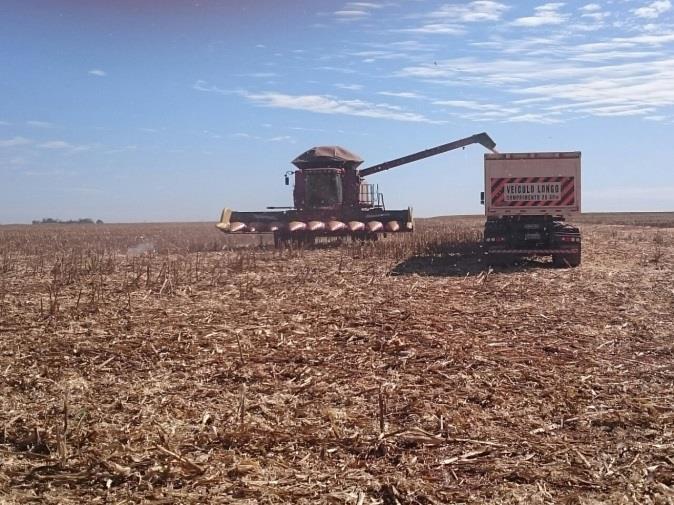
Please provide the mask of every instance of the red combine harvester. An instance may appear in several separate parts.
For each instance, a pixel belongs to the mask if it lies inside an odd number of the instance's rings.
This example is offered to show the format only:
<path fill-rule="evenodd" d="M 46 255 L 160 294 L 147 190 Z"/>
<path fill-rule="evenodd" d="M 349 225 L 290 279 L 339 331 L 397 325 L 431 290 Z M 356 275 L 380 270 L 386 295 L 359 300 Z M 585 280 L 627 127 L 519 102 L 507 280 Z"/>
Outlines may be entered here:
<path fill-rule="evenodd" d="M 297 243 L 312 243 L 316 237 L 341 237 L 349 236 L 362 239 L 376 239 L 379 234 L 405 232 L 411 232 L 414 227 L 411 209 L 401 210 L 389 210 L 385 208 L 383 194 L 379 192 L 377 185 L 365 183 L 364 177 L 429 157 L 477 143 L 494 152 L 495 143 L 485 132 L 362 169 L 357 168 L 364 162 L 360 157 L 339 146 L 327 146 L 315 147 L 303 153 L 292 162 L 298 170 L 286 172 L 285 183 L 290 184 L 289 175 L 294 175 L 295 181 L 293 193 L 294 207 L 268 207 L 268 211 L 252 212 L 241 212 L 224 209 L 216 228 L 227 234 L 273 232 L 275 244 L 278 246 L 290 240 Z"/>

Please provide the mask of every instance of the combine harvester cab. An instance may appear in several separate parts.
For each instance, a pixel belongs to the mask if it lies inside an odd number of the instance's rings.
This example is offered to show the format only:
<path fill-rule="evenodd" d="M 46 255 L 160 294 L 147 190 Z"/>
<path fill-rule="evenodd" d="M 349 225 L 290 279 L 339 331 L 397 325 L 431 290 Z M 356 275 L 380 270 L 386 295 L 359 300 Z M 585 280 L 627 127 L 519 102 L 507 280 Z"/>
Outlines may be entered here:
<path fill-rule="evenodd" d="M 225 233 L 273 233 L 275 245 L 279 246 L 288 242 L 311 244 L 318 237 L 347 237 L 374 240 L 380 235 L 414 231 L 414 222 L 411 208 L 400 210 L 385 209 L 384 198 L 377 185 L 366 183 L 364 177 L 402 165 L 475 143 L 479 143 L 491 150 L 496 145 L 486 133 L 482 133 L 363 169 L 357 168 L 364 162 L 359 156 L 339 146 L 321 146 L 310 149 L 292 160 L 296 170 L 287 172 L 285 179 L 286 186 L 290 183 L 290 175 L 294 175 L 293 207 L 283 208 L 268 207 L 266 211 L 254 212 L 242 212 L 225 209 L 216 228 Z"/>

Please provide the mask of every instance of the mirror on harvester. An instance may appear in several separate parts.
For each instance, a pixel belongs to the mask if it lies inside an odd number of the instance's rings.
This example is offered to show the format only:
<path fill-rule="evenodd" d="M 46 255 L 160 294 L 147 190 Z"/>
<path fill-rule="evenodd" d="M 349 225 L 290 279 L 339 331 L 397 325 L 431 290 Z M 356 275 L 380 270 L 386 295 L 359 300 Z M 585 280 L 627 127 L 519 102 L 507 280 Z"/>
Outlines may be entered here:
<path fill-rule="evenodd" d="M 480 202 L 483 206 L 485 203 L 485 192 L 481 192 L 480 195 Z"/>

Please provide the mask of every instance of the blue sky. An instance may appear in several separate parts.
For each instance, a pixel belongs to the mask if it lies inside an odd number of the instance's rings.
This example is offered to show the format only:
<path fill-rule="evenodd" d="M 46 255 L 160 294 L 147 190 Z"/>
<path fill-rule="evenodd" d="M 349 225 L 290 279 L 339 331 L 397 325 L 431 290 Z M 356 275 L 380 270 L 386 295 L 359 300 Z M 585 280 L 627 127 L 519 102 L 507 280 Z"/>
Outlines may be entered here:
<path fill-rule="evenodd" d="M 216 220 L 223 205 L 245 211 L 291 203 L 291 190 L 282 184 L 293 157 L 314 145 L 339 144 L 355 152 L 372 164 L 486 130 L 501 151 L 580 150 L 583 154 L 583 206 L 585 211 L 674 210 L 674 8 L 670 0 L 606 0 L 593 2 L 427 1 L 175 1 L 4 0 L 0 12 L 0 223 L 26 222 L 48 216 L 62 219 L 88 217 L 112 221 Z M 416 216 L 481 213 L 482 147 L 475 146 L 375 175 L 368 181 L 379 183 L 390 208 L 414 207 Z"/>

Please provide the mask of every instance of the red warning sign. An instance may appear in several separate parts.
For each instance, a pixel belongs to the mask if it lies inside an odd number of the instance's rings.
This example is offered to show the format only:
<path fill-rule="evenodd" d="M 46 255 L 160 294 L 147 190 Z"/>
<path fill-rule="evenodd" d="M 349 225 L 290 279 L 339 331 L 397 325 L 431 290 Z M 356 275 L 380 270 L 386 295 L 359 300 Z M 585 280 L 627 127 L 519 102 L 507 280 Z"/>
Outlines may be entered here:
<path fill-rule="evenodd" d="M 575 186 L 574 177 L 523 177 L 519 178 L 491 178 L 491 202 L 493 207 L 571 206 L 575 204 Z"/>

